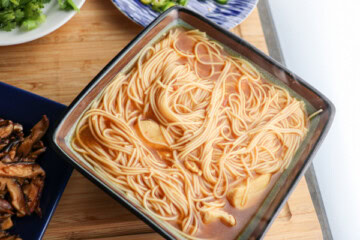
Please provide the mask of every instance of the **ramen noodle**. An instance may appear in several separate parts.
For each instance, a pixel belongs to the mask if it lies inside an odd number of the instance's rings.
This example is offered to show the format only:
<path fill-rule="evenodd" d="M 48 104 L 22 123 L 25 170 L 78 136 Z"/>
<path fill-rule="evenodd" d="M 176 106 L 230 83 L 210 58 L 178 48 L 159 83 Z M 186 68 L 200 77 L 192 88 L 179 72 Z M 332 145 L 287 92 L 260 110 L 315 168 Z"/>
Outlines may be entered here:
<path fill-rule="evenodd" d="M 303 102 L 291 96 L 287 90 L 266 80 L 252 64 L 240 57 L 235 57 L 226 52 L 220 44 L 209 39 L 206 34 L 197 30 L 187 30 L 180 28 L 170 30 L 158 43 L 143 49 L 133 68 L 126 72 L 120 72 L 94 101 L 78 123 L 71 143 L 74 149 L 88 162 L 92 165 L 97 173 L 112 182 L 123 192 L 137 201 L 148 214 L 169 224 L 184 237 L 191 239 L 213 237 L 214 231 L 207 226 L 219 226 L 219 229 L 234 229 L 244 225 L 241 212 L 252 207 L 254 202 L 259 202 L 275 175 L 283 171 L 289 164 L 307 131 L 308 120 Z"/>

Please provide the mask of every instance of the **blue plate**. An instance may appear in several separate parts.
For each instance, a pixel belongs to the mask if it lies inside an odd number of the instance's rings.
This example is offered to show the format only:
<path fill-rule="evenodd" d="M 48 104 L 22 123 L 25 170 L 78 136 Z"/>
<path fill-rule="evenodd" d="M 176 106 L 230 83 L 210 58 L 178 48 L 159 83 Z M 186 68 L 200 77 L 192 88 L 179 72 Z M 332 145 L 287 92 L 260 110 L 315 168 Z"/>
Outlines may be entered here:
<path fill-rule="evenodd" d="M 42 140 L 47 147 L 47 151 L 39 157 L 37 161 L 46 172 L 46 177 L 42 195 L 40 202 L 40 206 L 42 211 L 42 215 L 41 219 L 36 213 L 30 216 L 26 216 L 22 218 L 12 217 L 14 225 L 8 232 L 18 235 L 25 240 L 30 239 L 30 240 L 41 239 L 52 216 L 68 181 L 71 175 L 73 168 L 61 159 L 50 146 L 50 132 L 56 121 L 61 115 L 65 108 L 65 106 L 55 102 L 33 94 L 11 86 L 0 82 L 0 118 L 8 119 L 23 125 L 25 134 L 28 134 L 33 125 L 37 123 L 45 113 L 49 119 L 50 123 L 49 130 Z"/>
<path fill-rule="evenodd" d="M 225 5 L 218 4 L 213 0 L 189 0 L 186 7 L 227 29 L 233 28 L 240 23 L 250 14 L 257 4 L 258 0 L 231 0 Z M 135 22 L 145 27 L 151 23 L 160 13 L 152 10 L 150 7 L 141 3 L 140 0 L 112 0 L 113 4 L 122 12 L 128 17 Z"/>

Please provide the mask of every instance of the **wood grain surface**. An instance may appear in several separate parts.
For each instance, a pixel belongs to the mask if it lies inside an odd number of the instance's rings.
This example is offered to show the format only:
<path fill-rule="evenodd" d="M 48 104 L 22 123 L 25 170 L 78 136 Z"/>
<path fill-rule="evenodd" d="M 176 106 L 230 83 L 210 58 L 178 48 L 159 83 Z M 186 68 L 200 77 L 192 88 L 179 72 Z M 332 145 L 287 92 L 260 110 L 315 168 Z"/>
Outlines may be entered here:
<path fill-rule="evenodd" d="M 125 17 L 112 5 L 111 1 L 87 0 L 80 12 L 64 26 L 47 36 L 32 42 L 15 46 L 0 47 L 0 80 L 7 83 L 43 96 L 64 104 L 69 104 L 95 75 L 133 38 L 143 29 Z M 46 232 L 44 239 L 91 239 L 120 240 L 131 239 L 135 240 L 156 239 L 162 239 L 152 229 L 99 189 L 75 170 Z M 302 179 L 296 189 L 270 229 L 265 238 L 269 240 L 294 239 L 322 239 L 321 230 L 305 180 Z M 255 10 L 246 21 L 232 31 L 267 53 L 267 50 L 257 10 Z"/>

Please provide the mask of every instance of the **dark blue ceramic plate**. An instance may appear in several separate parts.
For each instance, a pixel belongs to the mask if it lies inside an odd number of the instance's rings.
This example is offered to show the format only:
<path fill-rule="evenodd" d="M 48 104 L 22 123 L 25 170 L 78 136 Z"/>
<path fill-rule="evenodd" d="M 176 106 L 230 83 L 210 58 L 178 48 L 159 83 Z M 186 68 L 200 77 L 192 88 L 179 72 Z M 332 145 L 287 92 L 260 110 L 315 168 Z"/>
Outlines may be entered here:
<path fill-rule="evenodd" d="M 47 151 L 39 157 L 38 162 L 46 172 L 46 177 L 42 196 L 40 201 L 40 205 L 42 212 L 42 218 L 35 214 L 21 218 L 13 217 L 14 226 L 10 229 L 10 233 L 18 235 L 25 240 L 32 240 L 41 239 L 52 216 L 68 181 L 71 175 L 73 168 L 58 157 L 50 146 L 49 137 L 52 128 L 56 120 L 58 119 L 65 108 L 65 106 L 55 102 L 33 94 L 11 86 L 0 82 L 0 118 L 8 119 L 23 125 L 25 134 L 27 134 L 34 124 L 40 120 L 42 115 L 46 114 L 49 118 L 50 124 L 49 130 L 43 139 L 44 143 L 47 147 Z"/>
<path fill-rule="evenodd" d="M 218 4 L 213 0 L 189 0 L 186 7 L 227 29 L 233 28 L 240 23 L 250 14 L 257 4 L 258 0 L 231 0 L 225 5 Z M 128 17 L 135 22 L 145 27 L 153 21 L 160 13 L 152 10 L 151 7 L 145 5 L 140 2 L 140 0 L 112 0 L 113 4 L 122 12 Z"/>

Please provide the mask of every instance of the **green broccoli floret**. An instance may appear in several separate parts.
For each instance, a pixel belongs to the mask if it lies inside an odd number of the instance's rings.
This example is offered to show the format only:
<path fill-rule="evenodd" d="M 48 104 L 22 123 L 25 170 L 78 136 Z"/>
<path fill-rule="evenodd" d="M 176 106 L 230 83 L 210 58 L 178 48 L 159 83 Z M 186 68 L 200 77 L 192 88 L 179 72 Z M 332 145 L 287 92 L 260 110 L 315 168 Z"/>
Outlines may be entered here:
<path fill-rule="evenodd" d="M 42 10 L 45 4 L 49 3 L 52 0 L 0 0 L 0 30 L 6 31 L 10 31 L 19 26 L 22 31 L 28 31 L 36 28 L 42 23 L 46 20 L 46 16 L 43 14 Z M 72 0 L 58 0 L 59 8 L 62 10 L 74 10 L 79 11 L 79 10 Z"/>

